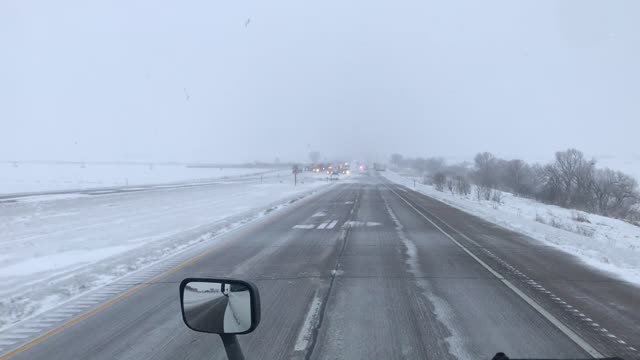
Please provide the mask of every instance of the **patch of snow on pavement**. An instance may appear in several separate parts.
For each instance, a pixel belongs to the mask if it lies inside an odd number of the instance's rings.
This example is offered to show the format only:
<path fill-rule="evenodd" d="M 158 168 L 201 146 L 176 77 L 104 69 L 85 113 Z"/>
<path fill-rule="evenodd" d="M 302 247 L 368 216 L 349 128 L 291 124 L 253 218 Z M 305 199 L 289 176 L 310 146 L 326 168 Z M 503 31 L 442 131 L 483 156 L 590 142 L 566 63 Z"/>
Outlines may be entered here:
<path fill-rule="evenodd" d="M 474 358 L 466 349 L 465 339 L 459 332 L 456 327 L 455 316 L 448 303 L 436 295 L 432 290 L 429 282 L 424 279 L 424 274 L 421 270 L 419 263 L 417 246 L 405 235 L 404 228 L 400 222 L 385 197 L 384 201 L 387 211 L 395 226 L 396 232 L 406 248 L 406 253 L 407 257 L 406 262 L 410 272 L 415 276 L 416 282 L 422 291 L 423 295 L 430 301 L 434 308 L 434 312 L 438 321 L 451 333 L 445 339 L 448 346 L 449 353 L 458 359 L 470 359 Z"/>

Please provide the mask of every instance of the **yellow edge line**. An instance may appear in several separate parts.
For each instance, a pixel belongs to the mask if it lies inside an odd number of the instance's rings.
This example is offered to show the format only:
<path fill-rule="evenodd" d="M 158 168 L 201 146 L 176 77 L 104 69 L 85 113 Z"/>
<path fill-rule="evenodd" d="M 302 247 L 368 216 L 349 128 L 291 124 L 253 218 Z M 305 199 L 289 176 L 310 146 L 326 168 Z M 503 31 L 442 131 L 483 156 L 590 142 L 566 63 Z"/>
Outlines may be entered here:
<path fill-rule="evenodd" d="M 191 265 L 202 258 L 218 250 L 219 245 L 214 245 L 211 249 L 159 275 L 149 281 L 135 287 L 104 303 L 92 310 L 76 317 L 70 320 L 64 324 L 24 344 L 10 352 L 1 356 L 0 360 L 6 360 L 18 354 L 31 348 L 52 336 L 57 334 L 82 321 L 100 312 L 123 299 L 170 275 L 187 266 Z M 287 208 L 284 212 L 277 214 L 265 221 L 265 225 L 271 223 L 281 218 L 291 211 L 295 209 L 296 206 Z M 258 229 L 258 225 L 246 230 L 244 236 Z M 320 193 L 316 193 L 299 202 L 298 205 L 309 200 Z"/>
<path fill-rule="evenodd" d="M 141 290 L 163 278 L 183 268 L 192 264 L 207 255 L 208 255 L 217 250 L 217 247 L 215 247 L 164 273 L 156 277 L 149 281 L 137 286 L 102 304 L 96 308 L 77 317 L 72 319 L 64 324 L 24 344 L 18 348 L 0 357 L 0 360 L 6 360 L 20 353 L 29 349 L 50 337 L 63 331 L 83 320 L 84 320 L 98 313 L 125 298 Z"/>

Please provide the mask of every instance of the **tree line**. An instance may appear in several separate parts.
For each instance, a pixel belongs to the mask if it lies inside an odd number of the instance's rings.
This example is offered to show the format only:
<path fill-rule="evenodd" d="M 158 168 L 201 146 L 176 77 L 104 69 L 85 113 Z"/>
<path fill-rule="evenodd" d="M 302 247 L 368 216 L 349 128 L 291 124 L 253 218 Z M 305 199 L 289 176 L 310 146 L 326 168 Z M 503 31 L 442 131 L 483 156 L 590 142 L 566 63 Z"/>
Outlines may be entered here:
<path fill-rule="evenodd" d="M 471 194 L 471 184 L 476 185 L 474 195 L 479 199 L 492 200 L 500 202 L 501 191 L 510 192 L 517 196 L 531 198 L 546 203 L 626 220 L 640 224 L 640 194 L 637 181 L 625 173 L 607 168 L 597 168 L 595 160 L 587 159 L 581 151 L 574 149 L 556 152 L 554 161 L 547 164 L 531 164 L 519 159 L 510 160 L 499 158 L 488 152 L 477 153 L 472 163 L 448 165 L 444 159 L 439 157 L 423 158 L 405 158 L 399 154 L 392 154 L 390 163 L 396 167 L 413 169 L 424 176 L 424 183 L 432 185 L 438 190 L 467 195 Z"/>

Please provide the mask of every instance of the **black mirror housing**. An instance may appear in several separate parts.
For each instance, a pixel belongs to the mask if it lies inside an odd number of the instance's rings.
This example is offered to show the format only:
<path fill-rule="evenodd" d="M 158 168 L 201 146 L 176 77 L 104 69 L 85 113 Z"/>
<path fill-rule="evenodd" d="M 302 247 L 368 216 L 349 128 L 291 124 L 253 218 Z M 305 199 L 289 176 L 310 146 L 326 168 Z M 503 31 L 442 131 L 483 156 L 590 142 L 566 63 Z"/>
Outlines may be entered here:
<path fill-rule="evenodd" d="M 222 335 L 229 334 L 239 335 L 250 333 L 256 329 L 260 321 L 260 298 L 258 288 L 251 282 L 233 279 L 187 278 L 180 283 L 180 298 L 182 317 L 186 326 L 197 332 L 214 333 Z"/>

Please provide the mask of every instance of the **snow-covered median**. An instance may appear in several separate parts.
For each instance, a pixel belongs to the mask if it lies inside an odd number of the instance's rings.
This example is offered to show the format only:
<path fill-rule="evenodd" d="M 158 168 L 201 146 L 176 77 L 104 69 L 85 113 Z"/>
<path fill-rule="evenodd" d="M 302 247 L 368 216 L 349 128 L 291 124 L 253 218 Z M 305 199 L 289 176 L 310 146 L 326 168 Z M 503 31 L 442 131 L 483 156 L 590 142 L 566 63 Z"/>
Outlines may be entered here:
<path fill-rule="evenodd" d="M 0 195 L 22 193 L 73 190 L 146 185 L 182 182 L 199 182 L 225 178 L 273 173 L 274 169 L 246 168 L 207 168 L 189 167 L 184 165 L 124 164 L 96 164 L 92 163 L 82 164 L 54 163 L 5 163 L 0 163 Z"/>
<path fill-rule="evenodd" d="M 79 294 L 111 282 L 123 276 L 204 241 L 211 241 L 214 237 L 286 206 L 305 196 L 331 186 L 324 177 L 309 174 L 300 174 L 298 185 L 294 186 L 292 176 L 280 177 L 265 177 L 264 181 L 232 181 L 204 186 L 158 189 L 148 191 L 76 197 L 46 198 L 41 201 L 30 200 L 0 203 L 0 330 L 24 318 L 46 310 Z"/>
<path fill-rule="evenodd" d="M 640 284 L 640 227 L 618 220 L 541 203 L 534 200 L 517 197 L 502 191 L 501 202 L 478 200 L 472 195 L 464 196 L 438 191 L 432 186 L 420 184 L 418 179 L 415 184 L 417 191 L 493 223 L 524 234 L 575 255 L 585 262 L 599 269 L 613 273 L 625 280 Z M 414 179 L 387 170 L 382 175 L 393 182 L 414 188 Z"/>

